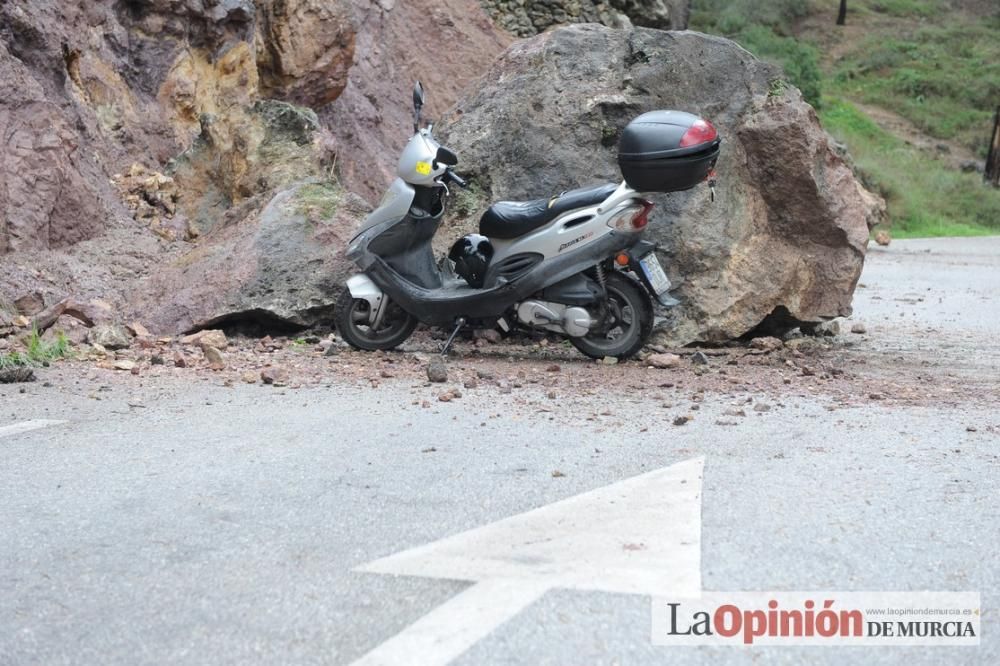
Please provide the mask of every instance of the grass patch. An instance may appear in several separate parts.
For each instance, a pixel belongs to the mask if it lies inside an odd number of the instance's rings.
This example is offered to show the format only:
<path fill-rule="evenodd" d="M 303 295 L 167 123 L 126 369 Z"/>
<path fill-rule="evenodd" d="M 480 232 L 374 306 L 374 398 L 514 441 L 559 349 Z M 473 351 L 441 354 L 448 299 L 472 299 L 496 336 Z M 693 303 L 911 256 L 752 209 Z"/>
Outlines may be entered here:
<path fill-rule="evenodd" d="M 806 42 L 797 40 L 787 34 L 792 22 L 810 12 L 810 3 L 799 0 L 738 0 L 734 2 L 719 0 L 704 0 L 693 9 L 691 21 L 692 28 L 706 32 L 722 35 L 734 40 L 759 58 L 782 67 L 788 80 L 800 90 L 807 102 L 818 108 L 821 102 L 822 86 L 822 76 L 819 64 L 819 53 L 816 47 Z"/>
<path fill-rule="evenodd" d="M 894 237 L 959 236 L 1000 234 L 1000 190 L 985 186 L 980 175 L 956 172 L 940 161 L 905 143 L 882 129 L 850 103 L 838 98 L 827 99 L 821 117 L 824 126 L 833 136 L 847 145 L 868 187 L 879 192 L 886 198 Z"/>
<path fill-rule="evenodd" d="M 917 28 L 870 35 L 857 49 L 836 66 L 826 88 L 835 94 L 892 109 L 912 122 L 925 133 L 938 138 L 956 140 L 985 158 L 992 114 L 1000 100 L 1000 19 L 973 21 L 957 17 Z"/>
<path fill-rule="evenodd" d="M 68 339 L 62 332 L 57 332 L 55 341 L 49 342 L 43 341 L 37 329 L 33 329 L 27 339 L 25 351 L 14 351 L 0 356 L 0 369 L 5 369 L 13 367 L 26 367 L 44 365 L 58 359 L 66 357 L 70 354 L 70 345 Z"/>
<path fill-rule="evenodd" d="M 300 213 L 310 215 L 318 215 L 325 220 L 334 216 L 341 202 L 342 195 L 338 187 L 331 183 L 310 183 L 299 187 L 294 196 L 295 209 Z"/>

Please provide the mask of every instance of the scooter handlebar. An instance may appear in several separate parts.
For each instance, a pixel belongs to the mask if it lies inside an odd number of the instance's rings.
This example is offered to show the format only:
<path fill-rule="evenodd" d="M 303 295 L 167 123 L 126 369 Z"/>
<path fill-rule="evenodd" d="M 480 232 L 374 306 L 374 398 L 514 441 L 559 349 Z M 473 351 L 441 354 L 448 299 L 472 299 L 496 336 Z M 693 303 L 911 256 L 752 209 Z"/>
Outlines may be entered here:
<path fill-rule="evenodd" d="M 445 177 L 448 181 L 453 183 L 462 188 L 467 188 L 469 184 L 468 181 L 455 174 L 453 170 L 449 168 L 445 173 Z"/>

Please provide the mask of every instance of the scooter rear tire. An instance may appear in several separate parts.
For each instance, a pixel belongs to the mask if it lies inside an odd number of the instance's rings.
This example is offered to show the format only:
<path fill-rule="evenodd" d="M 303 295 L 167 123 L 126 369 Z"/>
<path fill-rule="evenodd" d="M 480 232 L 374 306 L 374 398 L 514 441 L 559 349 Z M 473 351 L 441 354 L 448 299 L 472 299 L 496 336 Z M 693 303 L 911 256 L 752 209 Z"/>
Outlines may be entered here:
<path fill-rule="evenodd" d="M 362 299 L 355 299 L 346 287 L 339 298 L 335 307 L 334 319 L 336 327 L 341 337 L 353 348 L 367 351 L 392 350 L 409 338 L 418 323 L 417 319 L 391 302 L 386 305 L 387 310 L 384 316 L 381 328 L 375 332 L 367 323 L 368 302 Z"/>
<path fill-rule="evenodd" d="M 608 332 L 591 332 L 587 336 L 570 338 L 571 343 L 580 351 L 591 358 L 613 357 L 624 360 L 638 353 L 648 340 L 652 331 L 654 315 L 652 302 L 646 290 L 634 280 L 617 271 L 610 271 L 606 278 L 606 287 L 610 304 L 614 309 L 616 320 Z M 615 338 L 610 337 L 612 331 L 621 329 L 621 335 Z"/>

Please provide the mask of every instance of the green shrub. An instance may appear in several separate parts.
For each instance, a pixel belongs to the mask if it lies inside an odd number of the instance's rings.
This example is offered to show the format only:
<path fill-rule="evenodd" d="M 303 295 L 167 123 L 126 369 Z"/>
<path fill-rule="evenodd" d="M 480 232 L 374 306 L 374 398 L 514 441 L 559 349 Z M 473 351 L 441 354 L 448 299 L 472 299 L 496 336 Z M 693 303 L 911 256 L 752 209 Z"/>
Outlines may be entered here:
<path fill-rule="evenodd" d="M 33 329 L 26 341 L 25 351 L 15 351 L 0 355 L 0 369 L 5 369 L 11 367 L 18 367 L 40 365 L 70 355 L 69 341 L 63 333 L 59 332 L 54 341 L 50 342 L 43 341 L 37 329 Z"/>
<path fill-rule="evenodd" d="M 883 130 L 854 106 L 842 99 L 827 99 L 821 117 L 824 126 L 836 138 L 847 145 L 867 185 L 885 195 L 894 235 L 898 237 L 915 236 L 972 235 L 995 234 L 1000 232 L 1000 191 L 984 185 L 980 175 L 957 172 L 939 160 L 922 152 Z"/>

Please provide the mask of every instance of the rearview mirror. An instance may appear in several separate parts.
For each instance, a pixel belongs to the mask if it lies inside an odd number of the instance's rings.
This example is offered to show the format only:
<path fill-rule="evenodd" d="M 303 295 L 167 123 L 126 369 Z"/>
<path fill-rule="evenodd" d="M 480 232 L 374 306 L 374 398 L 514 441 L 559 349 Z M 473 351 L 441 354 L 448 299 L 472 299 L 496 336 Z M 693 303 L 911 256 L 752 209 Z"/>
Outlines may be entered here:
<path fill-rule="evenodd" d="M 447 166 L 454 166 L 458 164 L 458 157 L 454 152 L 442 146 L 438 148 L 437 153 L 435 158 L 435 162 L 438 162 Z"/>
<path fill-rule="evenodd" d="M 424 92 L 421 84 L 418 80 L 414 85 L 413 94 L 414 120 L 414 130 L 416 133 L 419 129 L 421 118 L 421 110 L 424 103 Z"/>

